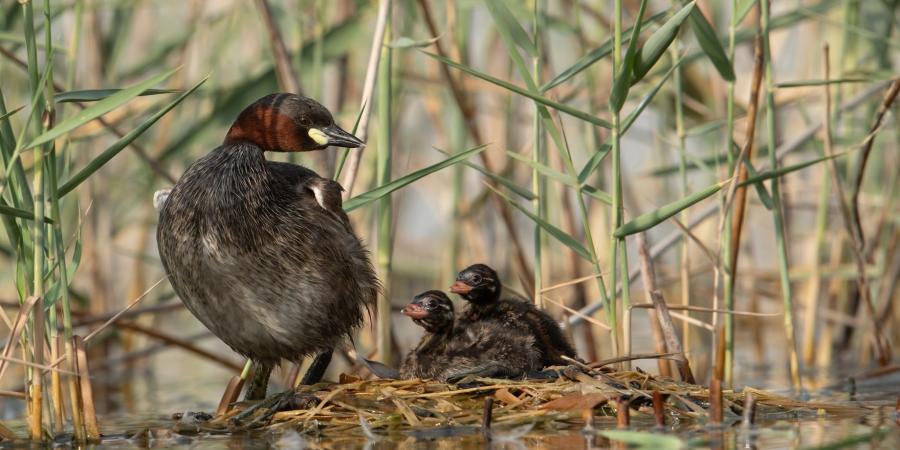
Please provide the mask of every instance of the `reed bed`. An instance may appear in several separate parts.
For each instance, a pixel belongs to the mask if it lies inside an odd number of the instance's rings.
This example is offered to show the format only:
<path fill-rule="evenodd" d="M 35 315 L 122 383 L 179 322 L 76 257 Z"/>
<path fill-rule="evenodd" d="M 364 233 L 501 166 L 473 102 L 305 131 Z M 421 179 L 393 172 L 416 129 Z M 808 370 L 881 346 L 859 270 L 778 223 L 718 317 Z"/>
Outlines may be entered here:
<path fill-rule="evenodd" d="M 257 405 L 240 405 L 221 416 L 197 423 L 192 431 L 183 417 L 175 427 L 184 431 L 221 433 L 262 429 L 284 431 L 291 429 L 315 436 L 339 435 L 349 432 L 367 432 L 389 433 L 443 428 L 447 431 L 486 427 L 507 429 L 530 424 L 537 430 L 553 430 L 592 429 L 602 417 L 615 418 L 620 426 L 628 425 L 622 417 L 632 417 L 635 421 L 667 424 L 674 421 L 708 423 L 711 392 L 706 387 L 655 377 L 642 371 L 583 370 L 571 367 L 560 368 L 561 378 L 544 380 L 467 379 L 456 385 L 426 380 L 366 380 L 343 374 L 340 383 L 322 383 L 297 389 L 295 395 L 314 396 L 315 400 L 301 409 L 281 408 L 275 410 Z M 863 415 L 874 410 L 862 405 L 801 401 L 762 390 L 746 388 L 741 391 L 724 390 L 722 394 L 729 416 L 736 419 L 744 415 L 748 400 L 756 405 L 749 414 L 772 419 L 829 414 L 848 416 Z"/>
<path fill-rule="evenodd" d="M 898 142 L 897 3 L 849 0 L 611 1 L 286 1 L 157 3 L 21 0 L 0 5 L 0 315 L 3 332 L 0 395 L 28 418 L 30 439 L 45 440 L 70 432 L 79 443 L 99 439 L 97 413 L 113 413 L 134 403 L 134 374 L 156 370 L 153 355 L 172 349 L 234 375 L 219 410 L 236 398 L 250 367 L 222 347 L 198 343 L 210 335 L 168 325 L 187 316 L 168 286 L 155 253 L 153 192 L 170 187 L 187 165 L 217 146 L 234 115 L 258 97 L 280 89 L 316 97 L 368 144 L 366 150 L 271 156 L 307 165 L 345 186 L 344 208 L 370 248 L 385 288 L 371 323 L 333 365 L 332 374 L 349 373 L 341 383 L 315 386 L 318 410 L 282 411 L 260 423 L 338 432 L 358 427 L 360 414 L 376 430 L 477 422 L 486 396 L 495 400 L 493 423 L 583 424 L 585 410 L 611 415 L 620 396 L 652 400 L 654 390 L 667 396 L 667 413 L 718 422 L 744 404 L 740 370 L 756 362 L 784 369 L 794 394 L 805 394 L 832 381 L 820 374 L 890 374 L 896 371 L 900 256 Z M 479 380 L 492 386 L 469 391 L 433 382 L 359 381 L 355 355 L 368 355 L 394 366 L 415 336 L 396 310 L 418 291 L 445 286 L 457 269 L 483 261 L 501 270 L 506 288 L 544 308 L 565 324 L 584 359 L 619 358 L 615 371 L 537 382 Z M 655 375 L 629 371 L 630 356 L 650 350 L 676 358 L 658 361 Z M 817 407 L 753 390 L 755 402 L 774 411 Z M 599 402 L 575 412 L 558 410 L 553 404 L 590 397 Z M 300 368 L 284 368 L 280 385 L 293 387 Z M 12 438 L 0 425 L 0 440 Z"/>

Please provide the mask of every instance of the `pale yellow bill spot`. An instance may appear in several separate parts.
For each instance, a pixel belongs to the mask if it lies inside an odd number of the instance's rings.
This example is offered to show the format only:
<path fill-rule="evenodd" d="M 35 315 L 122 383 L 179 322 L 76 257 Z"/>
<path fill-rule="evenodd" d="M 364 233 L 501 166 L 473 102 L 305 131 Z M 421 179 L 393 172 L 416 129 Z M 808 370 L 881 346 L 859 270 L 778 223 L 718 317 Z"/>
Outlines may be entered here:
<path fill-rule="evenodd" d="M 329 138 L 324 132 L 320 130 L 315 128 L 311 128 L 308 132 L 309 137 L 314 140 L 317 144 L 325 146 L 329 144 Z"/>

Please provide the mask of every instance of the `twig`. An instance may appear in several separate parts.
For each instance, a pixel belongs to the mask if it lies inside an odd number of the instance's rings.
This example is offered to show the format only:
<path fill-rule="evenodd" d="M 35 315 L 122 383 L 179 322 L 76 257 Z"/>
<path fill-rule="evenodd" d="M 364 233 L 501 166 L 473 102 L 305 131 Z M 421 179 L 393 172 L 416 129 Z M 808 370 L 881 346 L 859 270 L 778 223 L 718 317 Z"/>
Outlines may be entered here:
<path fill-rule="evenodd" d="M 859 196 L 868 159 L 875 140 L 876 132 L 881 126 L 884 117 L 900 91 L 900 79 L 895 79 L 887 91 L 875 115 L 875 119 L 865 140 L 857 160 L 856 171 L 853 177 L 852 189 L 850 193 L 849 204 L 851 217 L 858 236 L 864 246 L 865 242 L 859 212 Z M 825 89 L 828 90 L 828 85 L 827 83 Z"/>
<path fill-rule="evenodd" d="M 676 363 L 683 381 L 690 383 L 695 382 L 689 363 L 684 353 L 665 301 L 656 287 L 655 277 L 652 260 L 648 253 L 645 233 L 638 233 L 637 240 L 640 264 L 640 271 L 644 285 L 652 302 L 656 306 L 659 322 L 663 332 L 667 349 L 672 352 L 680 354 L 681 358 Z"/>
<path fill-rule="evenodd" d="M 134 306 L 142 300 L 157 286 L 168 278 L 164 276 L 146 290 L 138 297 L 127 306 L 108 320 L 102 325 L 90 333 L 83 339 L 85 343 L 89 342 L 93 337 L 115 322 L 119 319 Z"/>
<path fill-rule="evenodd" d="M 491 427 L 494 397 L 487 397 L 484 402 L 483 412 L 482 417 L 482 423 L 481 432 L 483 436 L 486 441 L 491 441 Z"/>
<path fill-rule="evenodd" d="M 279 84 L 284 89 L 289 92 L 302 95 L 301 86 L 297 75 L 292 68 L 291 62 L 291 58 L 287 50 L 281 33 L 276 22 L 273 17 L 270 5 L 268 4 L 267 0 L 256 0 L 256 4 L 268 32 L 269 36 L 269 41 L 272 47 L 276 66 L 276 73 Z"/>
<path fill-rule="evenodd" d="M 371 98 L 373 93 L 380 60 L 380 55 L 386 29 L 388 15 L 390 8 L 391 0 L 381 0 L 377 15 L 375 31 L 369 56 L 360 107 L 362 112 L 356 130 L 356 134 L 363 142 L 367 141 L 368 124 L 371 114 Z M 350 198 L 358 173 L 363 147 L 351 152 L 349 157 L 348 168 L 342 183 L 345 199 Z"/>

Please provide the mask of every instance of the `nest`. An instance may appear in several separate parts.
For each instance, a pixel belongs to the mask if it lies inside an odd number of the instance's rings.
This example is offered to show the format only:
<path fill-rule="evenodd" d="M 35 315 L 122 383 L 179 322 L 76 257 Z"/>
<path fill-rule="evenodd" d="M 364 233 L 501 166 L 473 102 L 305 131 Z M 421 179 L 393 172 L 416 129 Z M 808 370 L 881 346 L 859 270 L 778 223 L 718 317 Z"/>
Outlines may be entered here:
<path fill-rule="evenodd" d="M 657 391 L 658 407 L 668 420 L 706 421 L 708 417 L 710 391 L 704 387 L 656 377 L 641 371 L 582 370 L 569 367 L 559 371 L 556 379 L 515 380 L 473 378 L 450 384 L 427 380 L 366 380 L 344 374 L 338 383 L 321 383 L 274 396 L 257 404 L 237 404 L 227 414 L 196 424 L 196 431 L 233 432 L 264 429 L 275 430 L 293 430 L 312 435 L 344 435 L 348 433 L 399 432 L 433 429 L 476 429 L 490 423 L 499 428 L 513 428 L 528 424 L 546 430 L 576 429 L 593 426 L 595 419 L 604 416 L 615 416 L 623 408 L 634 414 L 636 420 L 654 421 L 653 394 Z M 740 392 L 724 390 L 722 396 L 726 418 L 742 415 L 747 394 L 753 395 L 758 413 L 770 417 L 824 414 L 859 414 L 867 410 L 857 406 L 799 401 L 769 392 L 746 388 Z"/>

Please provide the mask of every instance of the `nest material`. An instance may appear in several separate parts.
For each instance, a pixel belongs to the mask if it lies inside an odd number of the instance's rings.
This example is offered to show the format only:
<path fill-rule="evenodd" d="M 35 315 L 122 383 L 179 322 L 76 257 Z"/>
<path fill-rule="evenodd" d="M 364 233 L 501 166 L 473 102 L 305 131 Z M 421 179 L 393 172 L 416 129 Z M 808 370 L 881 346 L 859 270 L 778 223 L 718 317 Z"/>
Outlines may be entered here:
<path fill-rule="evenodd" d="M 263 428 L 278 429 L 289 428 L 312 434 L 329 435 L 359 431 L 362 419 L 373 429 L 395 432 L 442 427 L 480 427 L 486 397 L 493 397 L 492 423 L 505 429 L 529 423 L 545 429 L 576 429 L 590 423 L 597 416 L 616 416 L 616 400 L 625 396 L 637 419 L 643 416 L 652 421 L 652 393 L 657 390 L 665 396 L 665 409 L 667 417 L 691 420 L 703 420 L 707 417 L 709 392 L 705 387 L 655 377 L 640 371 L 607 372 L 596 370 L 586 374 L 570 367 L 558 379 L 536 380 L 467 379 L 456 385 L 427 380 L 366 380 L 343 374 L 339 383 L 323 383 L 302 387 L 268 403 L 237 406 L 224 415 L 204 423 L 200 428 L 209 431 L 238 431 Z M 761 415 L 808 414 L 859 414 L 867 410 L 858 406 L 800 401 L 761 390 L 746 388 L 740 392 L 723 390 L 725 414 L 741 414 L 745 393 L 750 392 L 756 399 L 757 409 Z M 307 398 L 304 409 L 284 409 L 286 399 Z"/>

